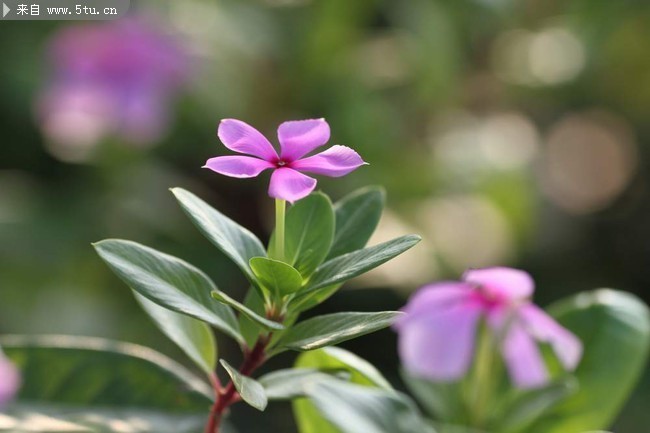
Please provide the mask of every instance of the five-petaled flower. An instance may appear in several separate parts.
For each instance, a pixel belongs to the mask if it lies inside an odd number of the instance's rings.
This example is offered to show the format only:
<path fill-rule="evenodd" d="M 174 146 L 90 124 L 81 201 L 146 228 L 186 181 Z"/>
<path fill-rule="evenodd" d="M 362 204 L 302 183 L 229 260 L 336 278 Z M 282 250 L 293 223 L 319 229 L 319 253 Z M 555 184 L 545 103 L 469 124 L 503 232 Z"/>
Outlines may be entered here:
<path fill-rule="evenodd" d="M 0 350 L 0 409 L 13 398 L 19 387 L 20 383 L 20 376 L 18 371 L 14 365 L 2 354 Z"/>
<path fill-rule="evenodd" d="M 294 202 L 309 195 L 315 188 L 317 180 L 300 172 L 305 172 L 335 177 L 344 176 L 362 165 L 366 164 L 355 151 L 345 146 L 335 145 L 324 151 L 311 156 L 305 157 L 308 153 L 326 144 L 330 137 L 330 127 L 324 119 L 314 119 L 284 122 L 277 128 L 281 151 L 279 155 L 269 141 L 257 130 L 244 122 L 233 119 L 223 119 L 218 128 L 218 137 L 229 150 L 252 156 L 222 156 L 209 159 L 204 167 L 224 175 L 240 178 L 256 177 L 266 169 L 273 169 L 269 189 L 269 195 L 274 198 Z"/>
<path fill-rule="evenodd" d="M 502 267 L 466 271 L 461 282 L 440 282 L 423 287 L 410 300 L 404 309 L 406 315 L 396 323 L 395 327 L 399 334 L 399 347 L 400 357 L 407 370 L 416 375 L 438 381 L 454 381 L 464 376 L 472 362 L 478 325 L 482 318 L 500 342 L 500 349 L 512 381 L 518 388 L 531 388 L 543 385 L 549 380 L 549 373 L 536 342 L 549 343 L 565 370 L 572 371 L 577 367 L 582 354 L 582 344 L 576 337 L 529 300 L 535 288 L 531 276 L 523 271 Z"/>

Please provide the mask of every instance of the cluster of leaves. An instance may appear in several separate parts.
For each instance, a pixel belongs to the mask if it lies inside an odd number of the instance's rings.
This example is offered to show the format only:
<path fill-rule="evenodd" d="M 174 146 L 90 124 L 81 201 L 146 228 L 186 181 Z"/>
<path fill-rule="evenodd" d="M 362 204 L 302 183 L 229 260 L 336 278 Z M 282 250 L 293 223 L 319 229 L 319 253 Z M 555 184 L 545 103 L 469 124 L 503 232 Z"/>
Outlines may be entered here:
<path fill-rule="evenodd" d="M 217 346 L 211 326 L 237 341 L 246 357 L 262 346 L 263 360 L 287 350 L 301 351 L 293 368 L 275 371 L 254 379 L 249 368 L 237 369 L 221 358 L 220 363 L 242 400 L 262 411 L 270 400 L 291 400 L 300 433 L 523 433 L 558 433 L 606 429 L 611 424 L 641 374 L 650 350 L 650 315 L 645 304 L 630 294 L 609 290 L 582 293 L 551 306 L 548 312 L 583 341 L 586 353 L 573 376 L 553 369 L 552 351 L 546 351 L 554 379 L 547 387 L 528 391 L 512 390 L 501 371 L 493 395 L 480 410 L 484 418 L 476 422 L 475 390 L 470 386 L 472 374 L 458 384 L 438 384 L 404 373 L 402 378 L 418 402 L 393 388 L 372 365 L 353 354 L 331 345 L 389 326 L 398 312 L 336 313 L 300 321 L 300 314 L 328 298 L 347 280 L 384 263 L 418 243 L 418 236 L 406 236 L 372 247 L 365 247 L 380 218 L 384 199 L 381 190 L 370 188 L 356 192 L 333 205 L 325 195 L 316 193 L 297 203 L 288 212 L 284 256 L 280 259 L 273 234 L 268 252 L 254 235 L 185 190 L 172 191 L 193 223 L 228 257 L 238 265 L 252 286 L 242 303 L 220 290 L 203 272 L 181 260 L 130 241 L 104 240 L 95 245 L 100 256 L 129 285 L 139 303 L 164 333 L 180 347 L 208 377 L 208 382 L 150 348 L 92 338 L 6 336 L 0 344 L 24 372 L 25 382 L 18 401 L 0 419 L 0 431 L 36 431 L 49 432 L 120 431 L 193 433 L 203 429 L 208 409 L 219 395 L 213 388 L 218 362 Z"/>
<path fill-rule="evenodd" d="M 646 305 L 633 295 L 624 292 L 602 289 L 576 295 L 552 305 L 548 310 L 559 322 L 572 331 L 584 342 L 585 351 L 581 363 L 573 375 L 561 374 L 559 368 L 555 373 L 555 379 L 545 387 L 527 391 L 517 390 L 503 383 L 483 410 L 486 417 L 478 427 L 469 427 L 477 413 L 472 401 L 475 390 L 468 386 L 471 382 L 471 374 L 463 381 L 453 384 L 434 383 L 403 373 L 404 381 L 428 416 L 422 416 L 412 398 L 395 391 L 372 375 L 353 375 L 351 382 L 333 381 L 322 382 L 309 390 L 308 397 L 320 412 L 313 412 L 309 402 L 294 403 L 301 433 L 400 433 L 423 432 L 452 433 L 556 433 L 598 431 L 608 428 L 614 420 L 632 391 L 646 364 L 650 347 L 650 314 Z M 299 360 L 299 364 L 314 367 L 330 366 L 332 352 L 324 352 L 320 359 L 311 354 Z M 554 363 L 549 349 L 549 367 Z"/>
<path fill-rule="evenodd" d="M 251 285 L 244 302 L 237 301 L 223 291 L 202 271 L 180 259 L 131 241 L 110 239 L 93 244 L 99 255 L 132 290 L 137 300 L 163 333 L 173 340 L 206 375 L 208 382 L 197 378 L 160 355 L 142 358 L 150 349 L 125 349 L 116 343 L 102 341 L 87 345 L 72 341 L 65 345 L 58 339 L 41 341 L 17 338 L 2 343 L 8 353 L 25 371 L 26 383 L 14 412 L 15 422 L 28 416 L 20 407 L 23 400 L 116 407 L 138 407 L 144 410 L 173 410 L 182 414 L 202 412 L 205 420 L 209 406 L 222 390 L 216 372 L 219 356 L 211 326 L 237 341 L 246 359 L 258 348 L 263 349 L 253 365 L 236 369 L 223 359 L 219 362 L 243 401 L 260 410 L 264 410 L 270 398 L 287 398 L 286 393 L 278 391 L 278 378 L 285 389 L 293 382 L 297 387 L 292 392 L 298 397 L 304 384 L 332 372 L 315 371 L 302 369 L 283 371 L 258 382 L 249 375 L 260 362 L 286 350 L 305 352 L 340 343 L 389 326 L 400 312 L 345 312 L 318 316 L 299 321 L 300 314 L 326 300 L 346 281 L 379 266 L 417 244 L 421 238 L 414 235 L 405 236 L 371 247 L 364 247 L 377 226 L 384 204 L 384 194 L 379 188 L 366 188 L 349 195 L 334 205 L 325 194 L 315 193 L 293 205 L 286 214 L 285 250 L 282 258 L 276 251 L 275 233 L 271 237 L 268 252 L 254 235 L 188 191 L 176 187 L 172 192 L 185 212 L 202 233 L 241 269 Z M 61 376 L 49 376 L 43 386 L 43 374 L 34 373 L 46 362 L 46 355 L 61 365 Z M 146 362 L 155 365 L 149 372 L 164 370 L 155 379 L 146 374 Z M 87 374 L 86 391 L 71 384 Z M 151 422 L 157 432 L 168 431 L 164 423 Z M 154 386 L 169 399 L 161 405 Z M 77 416 L 74 420 L 60 420 L 88 426 Z M 117 396 L 123 393 L 133 395 L 122 400 Z M 142 389 L 137 389 L 139 380 L 146 382 Z M 171 423 L 175 431 L 186 431 Z M 31 363 L 39 364 L 32 372 Z M 64 365 L 67 356 L 72 361 Z"/>

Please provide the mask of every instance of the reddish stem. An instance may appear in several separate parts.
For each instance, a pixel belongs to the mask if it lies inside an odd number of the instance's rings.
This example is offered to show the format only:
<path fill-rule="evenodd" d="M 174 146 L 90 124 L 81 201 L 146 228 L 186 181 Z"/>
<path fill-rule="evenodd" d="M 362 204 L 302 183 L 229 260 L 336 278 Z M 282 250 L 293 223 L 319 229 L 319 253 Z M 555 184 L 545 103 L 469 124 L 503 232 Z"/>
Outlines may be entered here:
<path fill-rule="evenodd" d="M 232 380 L 224 387 L 219 384 L 217 379 L 215 383 L 216 400 L 210 412 L 210 416 L 204 433 L 219 433 L 221 421 L 226 410 L 233 404 L 241 400 Z M 243 375 L 249 376 L 266 361 L 266 357 L 265 350 L 270 340 L 270 335 L 259 337 L 253 348 L 245 351 L 244 355 L 244 359 L 239 371 Z"/>

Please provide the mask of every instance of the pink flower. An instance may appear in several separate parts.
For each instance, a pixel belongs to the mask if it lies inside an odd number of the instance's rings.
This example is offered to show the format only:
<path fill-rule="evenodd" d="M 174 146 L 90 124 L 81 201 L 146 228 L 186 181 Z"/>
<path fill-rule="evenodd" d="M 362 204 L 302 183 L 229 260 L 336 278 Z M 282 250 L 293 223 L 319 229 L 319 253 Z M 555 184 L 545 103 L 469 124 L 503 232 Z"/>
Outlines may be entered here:
<path fill-rule="evenodd" d="M 48 47 L 48 58 L 51 71 L 48 83 L 38 101 L 37 109 L 42 130 L 50 141 L 59 144 L 57 156 L 72 160 L 83 160 L 85 154 L 107 136 L 116 136 L 135 145 L 148 145 L 156 142 L 164 135 L 170 123 L 171 107 L 177 93 L 189 81 L 191 73 L 190 56 L 178 37 L 168 33 L 153 19 L 138 16 L 107 22 L 67 26 L 56 32 Z"/>
<path fill-rule="evenodd" d="M 399 336 L 399 350 L 401 359 L 407 370 L 414 374 L 436 381 L 451 381 L 461 378 L 468 370 L 472 362 L 478 323 L 483 318 L 495 335 L 501 336 L 500 349 L 512 381 L 518 388 L 531 388 L 543 385 L 549 380 L 549 374 L 537 344 L 542 341 L 550 345 L 566 371 L 573 371 L 577 366 L 582 354 L 582 345 L 579 339 L 530 301 L 534 288 L 534 283 L 530 275 L 523 271 L 502 267 L 466 271 L 461 282 L 441 282 L 423 287 L 409 301 L 403 310 L 407 313 L 395 326 Z"/>
<path fill-rule="evenodd" d="M 20 376 L 18 371 L 14 365 L 7 359 L 3 356 L 0 350 L 0 409 L 13 398 L 19 387 L 20 383 Z"/>
<path fill-rule="evenodd" d="M 295 202 L 309 195 L 315 188 L 317 180 L 300 172 L 320 174 L 332 177 L 344 176 L 365 163 L 355 151 L 345 146 L 335 145 L 320 153 L 307 157 L 305 155 L 326 144 L 330 137 L 330 127 L 324 119 L 315 119 L 283 122 L 278 129 L 278 137 L 281 149 L 280 156 L 270 142 L 258 131 L 244 122 L 233 119 L 223 119 L 218 128 L 218 137 L 229 150 L 252 156 L 222 156 L 209 159 L 204 167 L 224 175 L 239 178 L 248 178 L 257 176 L 266 169 L 273 169 L 269 189 L 269 195 L 274 198 Z"/>

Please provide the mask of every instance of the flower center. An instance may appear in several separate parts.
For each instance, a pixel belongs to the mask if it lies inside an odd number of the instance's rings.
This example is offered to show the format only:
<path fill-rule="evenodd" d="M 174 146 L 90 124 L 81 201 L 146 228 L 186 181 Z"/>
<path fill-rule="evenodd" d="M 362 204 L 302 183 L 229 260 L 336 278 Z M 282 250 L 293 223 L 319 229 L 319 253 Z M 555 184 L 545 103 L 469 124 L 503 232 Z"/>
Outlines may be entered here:
<path fill-rule="evenodd" d="M 284 160 L 280 160 L 276 162 L 276 166 L 279 168 L 283 167 L 287 165 L 287 162 L 283 161 Z"/>

